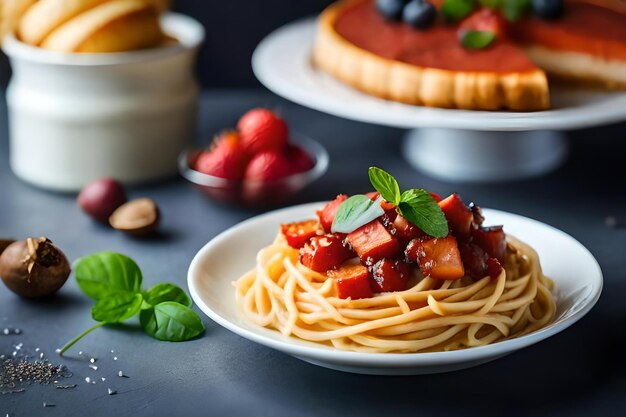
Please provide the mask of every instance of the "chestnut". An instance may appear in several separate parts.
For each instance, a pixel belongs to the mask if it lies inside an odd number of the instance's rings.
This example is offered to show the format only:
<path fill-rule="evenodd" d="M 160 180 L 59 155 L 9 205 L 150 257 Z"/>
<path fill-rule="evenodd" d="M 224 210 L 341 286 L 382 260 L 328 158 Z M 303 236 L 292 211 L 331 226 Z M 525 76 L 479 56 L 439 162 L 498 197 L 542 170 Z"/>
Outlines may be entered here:
<path fill-rule="evenodd" d="M 71 270 L 70 264 L 62 251 L 52 244 L 50 240 L 45 237 L 30 238 L 10 244 L 0 255 L 0 276 L 5 285 L 12 291 L 21 296 L 31 298 L 42 297 L 53 294 L 63 286 L 70 274 Z"/>
<path fill-rule="evenodd" d="M 0 256 L 4 250 L 10 245 L 16 241 L 12 239 L 0 239 Z"/>
<path fill-rule="evenodd" d="M 156 227 L 159 221 L 160 216 L 158 207 L 152 199 L 146 198 L 135 199 L 122 205 L 115 210 L 109 219 L 109 223 L 114 229 L 135 235 L 145 235 L 153 231 Z"/>
<path fill-rule="evenodd" d="M 78 204 L 82 210 L 96 220 L 102 222 L 106 223 L 111 215 L 116 209 L 127 201 L 125 190 L 116 180 L 106 177 L 92 182 L 83 187 L 77 199 Z"/>

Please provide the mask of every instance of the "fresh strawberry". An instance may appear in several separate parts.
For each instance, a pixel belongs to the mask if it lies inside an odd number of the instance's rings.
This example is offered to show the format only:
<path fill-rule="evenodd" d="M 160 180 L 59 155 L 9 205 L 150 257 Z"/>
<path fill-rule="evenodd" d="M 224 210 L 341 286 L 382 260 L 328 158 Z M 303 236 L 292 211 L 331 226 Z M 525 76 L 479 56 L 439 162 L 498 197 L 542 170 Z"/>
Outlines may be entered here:
<path fill-rule="evenodd" d="M 248 159 L 239 136 L 237 132 L 232 131 L 228 131 L 221 134 L 215 139 L 211 150 L 202 152 L 198 157 L 195 164 L 195 169 L 203 173 L 214 176 L 231 180 L 239 180 L 243 178 L 244 170 Z"/>
<path fill-rule="evenodd" d="M 315 164 L 313 160 L 307 152 L 301 147 L 297 145 L 289 144 L 286 149 L 285 153 L 290 162 L 291 168 L 291 173 L 295 174 L 305 172 L 310 170 Z"/>
<path fill-rule="evenodd" d="M 286 123 L 274 113 L 267 109 L 261 108 L 257 108 L 249 111 L 240 118 L 237 127 L 242 138 L 242 142 L 246 150 L 252 155 L 265 150 L 282 150 L 286 147 L 288 138 L 288 128 Z"/>
<path fill-rule="evenodd" d="M 495 10 L 486 7 L 478 10 L 463 20 L 459 27 L 459 33 L 462 33 L 470 31 L 482 31 L 493 32 L 496 36 L 498 38 L 502 39 L 506 34 L 506 22 L 502 15 Z"/>
<path fill-rule="evenodd" d="M 289 161 L 282 151 L 270 150 L 272 151 L 262 151 L 253 156 L 246 168 L 244 178 L 247 180 L 270 181 L 277 180 L 289 175 L 291 172 L 291 166 Z"/>

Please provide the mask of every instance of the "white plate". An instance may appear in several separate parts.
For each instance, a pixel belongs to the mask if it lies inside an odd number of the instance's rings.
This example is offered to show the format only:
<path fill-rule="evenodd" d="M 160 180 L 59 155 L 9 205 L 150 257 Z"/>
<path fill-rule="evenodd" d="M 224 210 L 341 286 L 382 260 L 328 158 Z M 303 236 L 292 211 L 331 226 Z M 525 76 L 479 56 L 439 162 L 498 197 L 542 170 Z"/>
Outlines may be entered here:
<path fill-rule="evenodd" d="M 545 273 L 555 280 L 558 287 L 556 320 L 548 326 L 529 335 L 485 346 L 447 352 L 401 354 L 348 352 L 291 337 L 284 336 L 277 331 L 257 326 L 247 321 L 239 314 L 235 301 L 235 292 L 232 282 L 254 266 L 257 252 L 273 241 L 281 223 L 311 218 L 324 203 L 311 203 L 270 212 L 250 219 L 225 231 L 206 244 L 195 256 L 188 271 L 188 286 L 193 299 L 203 312 L 220 325 L 247 339 L 289 354 L 308 362 L 328 368 L 349 372 L 370 374 L 405 375 L 436 373 L 466 368 L 493 360 L 545 339 L 567 328 L 586 314 L 598 300 L 602 286 L 602 273 L 598 264 L 590 252 L 572 237 L 548 225 L 517 215 L 489 209 L 484 209 L 487 224 L 503 224 L 507 232 L 529 243 L 538 251 Z"/>
<path fill-rule="evenodd" d="M 315 19 L 306 19 L 289 24 L 277 30 L 265 38 L 256 49 L 252 59 L 252 64 L 255 75 L 264 85 L 277 94 L 304 106 L 349 119 L 405 128 L 430 127 L 498 131 L 511 131 L 577 129 L 626 120 L 626 92 L 607 92 L 577 89 L 567 89 L 552 88 L 551 100 L 553 106 L 552 110 L 534 112 L 478 111 L 421 107 L 388 101 L 364 94 L 337 81 L 325 73 L 316 69 L 311 62 L 311 49 L 314 42 L 316 28 Z"/>

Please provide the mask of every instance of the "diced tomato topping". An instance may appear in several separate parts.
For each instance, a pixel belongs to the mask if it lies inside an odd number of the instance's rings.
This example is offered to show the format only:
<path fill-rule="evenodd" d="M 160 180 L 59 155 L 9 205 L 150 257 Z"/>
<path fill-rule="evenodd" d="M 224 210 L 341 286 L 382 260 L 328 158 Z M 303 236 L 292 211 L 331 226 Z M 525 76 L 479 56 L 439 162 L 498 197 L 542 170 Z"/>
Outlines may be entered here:
<path fill-rule="evenodd" d="M 436 202 L 438 203 L 442 200 L 441 196 L 437 193 L 433 192 L 428 193 L 433 197 Z"/>
<path fill-rule="evenodd" d="M 385 212 L 389 211 L 390 210 L 394 210 L 395 212 L 395 208 L 396 206 L 394 204 L 383 199 L 381 203 L 381 206 Z M 376 191 L 372 192 L 371 192 L 364 194 L 373 201 L 375 201 L 380 195 L 380 193 Z"/>
<path fill-rule="evenodd" d="M 369 273 L 366 267 L 360 264 L 344 264 L 335 270 L 328 271 L 328 276 L 335 279 L 337 289 L 339 298 L 345 299 L 348 298 L 356 299 L 365 298 L 369 298 L 373 296 L 373 292 L 370 286 Z"/>
<path fill-rule="evenodd" d="M 502 270 L 502 267 L 499 261 L 495 258 L 489 258 L 487 262 L 487 268 L 489 276 L 493 279 L 497 279 L 500 274 Z"/>
<path fill-rule="evenodd" d="M 309 239 L 317 235 L 319 222 L 316 220 L 307 220 L 305 221 L 285 224 L 281 224 L 281 232 L 285 237 L 289 246 L 298 249 L 302 248 Z"/>
<path fill-rule="evenodd" d="M 407 243 L 413 239 L 420 237 L 425 236 L 425 234 L 421 229 L 414 225 L 410 223 L 407 219 L 398 214 L 392 224 L 392 227 L 395 232 L 393 236 L 403 243 Z"/>
<path fill-rule="evenodd" d="M 481 247 L 474 243 L 467 242 L 460 244 L 460 247 L 459 247 L 462 259 L 466 269 L 471 277 L 476 279 L 480 279 L 486 276 L 488 272 L 487 267 L 488 256 Z"/>
<path fill-rule="evenodd" d="M 344 261 L 354 256 L 351 250 L 343 245 L 343 239 L 340 235 L 330 234 L 329 235 L 317 236 L 312 237 L 300 250 L 300 262 L 305 266 L 315 271 L 323 273 L 329 270 L 338 268 Z"/>
<path fill-rule="evenodd" d="M 371 265 L 381 259 L 387 257 L 391 257 L 400 251 L 400 246 L 398 242 L 382 224 L 377 220 L 375 220 L 346 235 L 348 241 L 363 263 L 367 265 Z"/>
<path fill-rule="evenodd" d="M 344 201 L 348 199 L 348 196 L 344 194 L 339 194 L 335 199 L 327 204 L 322 209 L 317 211 L 317 214 L 320 220 L 320 223 L 326 233 L 330 233 L 332 224 L 334 220 L 336 214 L 340 206 Z"/>
<path fill-rule="evenodd" d="M 402 291 L 406 289 L 411 269 L 406 263 L 401 260 L 385 258 L 377 261 L 371 269 L 372 275 L 370 282 L 373 290 L 376 292 L 383 292 Z"/>
<path fill-rule="evenodd" d="M 472 211 L 464 204 L 458 194 L 454 193 L 438 203 L 447 218 L 450 230 L 456 237 L 465 238 L 470 236 L 470 229 L 473 219 Z"/>
<path fill-rule="evenodd" d="M 481 247 L 490 258 L 496 258 L 503 265 L 506 251 L 506 237 L 502 226 L 492 226 L 490 227 L 484 227 L 472 229 L 472 236 L 476 244 Z"/>
<path fill-rule="evenodd" d="M 425 240 L 416 239 L 412 245 L 412 254 L 418 261 L 420 272 L 425 276 L 429 276 L 435 279 L 450 280 L 462 278 L 465 274 L 464 267 L 456 240 L 452 235 L 445 238 L 436 238 Z"/>

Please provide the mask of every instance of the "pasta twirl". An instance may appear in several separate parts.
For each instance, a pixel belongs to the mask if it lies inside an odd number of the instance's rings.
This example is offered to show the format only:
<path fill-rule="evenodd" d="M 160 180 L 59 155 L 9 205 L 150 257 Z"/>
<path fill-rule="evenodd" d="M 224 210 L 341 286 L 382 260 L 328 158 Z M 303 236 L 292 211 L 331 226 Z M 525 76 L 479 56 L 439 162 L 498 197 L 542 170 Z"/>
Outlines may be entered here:
<path fill-rule="evenodd" d="M 415 275 L 406 290 L 376 294 L 374 297 L 354 300 L 338 298 L 332 277 L 308 269 L 298 262 L 298 250 L 290 247 L 280 233 L 275 241 L 258 253 L 256 267 L 235 282 L 237 304 L 245 317 L 258 325 L 275 329 L 284 334 L 350 351 L 373 352 L 413 352 L 446 351 L 484 345 L 529 333 L 546 325 L 554 319 L 556 308 L 552 293 L 554 283 L 543 275 L 537 253 L 529 246 L 509 235 L 504 267 L 495 279 L 488 276 L 478 280 L 465 277 L 461 279 L 444 281 Z"/>

